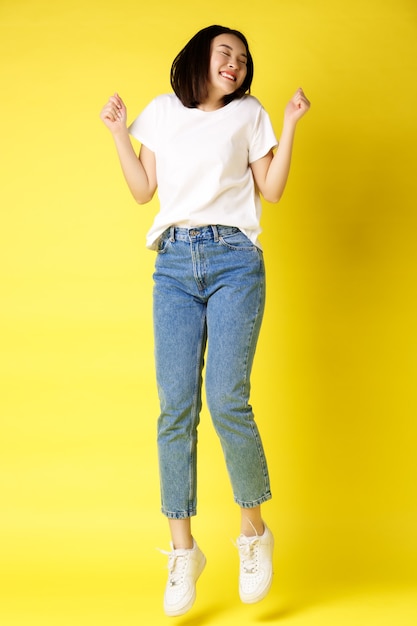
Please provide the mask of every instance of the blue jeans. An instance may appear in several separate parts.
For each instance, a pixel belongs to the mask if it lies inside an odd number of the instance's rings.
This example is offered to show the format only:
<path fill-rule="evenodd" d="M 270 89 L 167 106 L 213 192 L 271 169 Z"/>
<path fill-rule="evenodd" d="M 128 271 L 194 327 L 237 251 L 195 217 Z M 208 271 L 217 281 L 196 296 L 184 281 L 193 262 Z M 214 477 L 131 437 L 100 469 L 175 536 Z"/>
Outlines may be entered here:
<path fill-rule="evenodd" d="M 154 322 L 156 373 L 161 412 L 158 421 L 158 449 L 161 485 L 162 513 L 172 519 L 183 519 L 196 514 L 197 430 L 200 418 L 203 365 L 207 346 L 205 381 L 207 405 L 222 447 L 235 501 L 242 508 L 252 508 L 271 498 L 267 465 L 260 437 L 249 402 L 251 370 L 263 314 L 265 298 L 265 276 L 262 252 L 238 228 L 225 226 L 207 226 L 192 229 L 170 228 L 160 237 L 154 276 Z"/>

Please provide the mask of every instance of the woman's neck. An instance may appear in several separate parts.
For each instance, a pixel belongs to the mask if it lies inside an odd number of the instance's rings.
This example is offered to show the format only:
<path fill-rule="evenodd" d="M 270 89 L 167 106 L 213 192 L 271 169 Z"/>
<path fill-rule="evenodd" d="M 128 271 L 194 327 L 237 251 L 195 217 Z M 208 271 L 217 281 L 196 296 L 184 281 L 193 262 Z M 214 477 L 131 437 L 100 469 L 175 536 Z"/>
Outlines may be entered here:
<path fill-rule="evenodd" d="M 197 108 L 198 108 L 203 111 L 208 112 L 217 110 L 221 108 L 226 105 L 225 104 L 223 98 L 219 99 L 212 98 L 208 97 L 206 100 L 199 104 Z"/>

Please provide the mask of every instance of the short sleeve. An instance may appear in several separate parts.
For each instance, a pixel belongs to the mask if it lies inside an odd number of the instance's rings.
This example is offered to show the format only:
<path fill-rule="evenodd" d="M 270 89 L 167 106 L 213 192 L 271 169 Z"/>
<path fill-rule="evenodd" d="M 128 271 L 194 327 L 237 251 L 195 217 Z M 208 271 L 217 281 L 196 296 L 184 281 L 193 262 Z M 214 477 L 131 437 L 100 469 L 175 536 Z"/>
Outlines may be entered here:
<path fill-rule="evenodd" d="M 128 132 L 141 143 L 154 152 L 156 151 L 157 143 L 157 130 L 156 101 L 152 100 L 145 108 L 142 112 L 132 123 L 128 128 Z"/>
<path fill-rule="evenodd" d="M 260 104 L 259 110 L 257 115 L 249 148 L 249 163 L 252 163 L 266 155 L 270 150 L 278 145 L 278 143 L 268 114 Z"/>

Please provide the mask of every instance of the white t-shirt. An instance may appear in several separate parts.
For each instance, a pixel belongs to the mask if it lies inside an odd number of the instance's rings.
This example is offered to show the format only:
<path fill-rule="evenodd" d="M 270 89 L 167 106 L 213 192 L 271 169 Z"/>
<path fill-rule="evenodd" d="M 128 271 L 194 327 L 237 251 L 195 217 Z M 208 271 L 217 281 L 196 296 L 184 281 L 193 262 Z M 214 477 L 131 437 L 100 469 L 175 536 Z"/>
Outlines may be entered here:
<path fill-rule="evenodd" d="M 129 131 L 135 138 L 155 153 L 160 209 L 147 236 L 146 246 L 155 250 L 160 235 L 171 225 L 189 228 L 210 224 L 234 226 L 240 229 L 259 247 L 261 204 L 249 164 L 264 156 L 278 144 L 268 115 L 258 100 L 252 96 L 244 96 L 217 110 L 206 112 L 197 108 L 186 108 L 174 94 L 165 94 L 153 99 L 130 126 Z"/>

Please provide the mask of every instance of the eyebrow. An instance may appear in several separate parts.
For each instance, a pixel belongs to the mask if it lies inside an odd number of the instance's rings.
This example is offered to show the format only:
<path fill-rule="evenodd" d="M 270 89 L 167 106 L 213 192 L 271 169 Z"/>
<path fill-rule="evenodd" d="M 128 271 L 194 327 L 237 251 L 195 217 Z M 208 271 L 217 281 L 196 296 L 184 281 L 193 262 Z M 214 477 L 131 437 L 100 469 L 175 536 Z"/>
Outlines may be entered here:
<path fill-rule="evenodd" d="M 233 47 L 227 44 L 218 44 L 218 47 L 225 47 L 232 51 L 233 51 Z M 244 53 L 240 53 L 240 56 L 247 58 L 247 55 Z"/>

